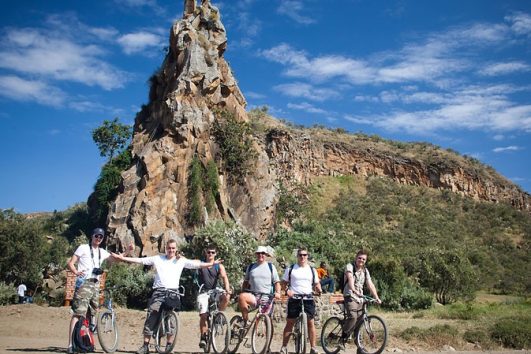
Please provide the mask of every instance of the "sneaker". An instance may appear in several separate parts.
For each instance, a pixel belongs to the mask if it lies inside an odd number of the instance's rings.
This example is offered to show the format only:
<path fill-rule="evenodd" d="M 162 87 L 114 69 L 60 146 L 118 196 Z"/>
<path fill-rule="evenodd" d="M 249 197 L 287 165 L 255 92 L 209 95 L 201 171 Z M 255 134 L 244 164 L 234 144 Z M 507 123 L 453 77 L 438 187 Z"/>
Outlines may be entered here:
<path fill-rule="evenodd" d="M 166 346 L 165 351 L 167 353 L 172 353 L 171 346 L 172 348 L 172 343 L 168 343 Z"/>
<path fill-rule="evenodd" d="M 69 354 L 74 354 L 74 350 L 73 347 L 68 347 L 66 353 Z"/>
<path fill-rule="evenodd" d="M 308 354 L 319 354 L 316 347 L 312 347 L 310 350 L 310 353 Z"/>
<path fill-rule="evenodd" d="M 144 344 L 144 345 L 141 346 L 136 352 L 136 354 L 148 354 L 149 352 L 149 346 Z"/>
<path fill-rule="evenodd" d="M 280 353 L 281 354 L 288 354 L 288 352 L 287 347 L 283 346 L 282 348 L 281 346 Z"/>
<path fill-rule="evenodd" d="M 202 335 L 199 343 L 199 347 L 202 349 L 205 349 L 207 345 L 206 339 L 206 335 Z"/>

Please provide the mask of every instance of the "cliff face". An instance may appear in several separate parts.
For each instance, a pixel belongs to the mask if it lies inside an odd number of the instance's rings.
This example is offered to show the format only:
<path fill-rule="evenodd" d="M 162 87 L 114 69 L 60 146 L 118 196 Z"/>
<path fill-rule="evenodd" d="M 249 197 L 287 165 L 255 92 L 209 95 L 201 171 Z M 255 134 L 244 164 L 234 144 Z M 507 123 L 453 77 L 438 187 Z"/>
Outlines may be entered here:
<path fill-rule="evenodd" d="M 278 201 L 278 182 L 282 181 L 288 187 L 294 182 L 310 184 L 313 177 L 343 175 L 386 176 L 400 183 L 445 189 L 478 199 L 508 203 L 521 210 L 529 210 L 529 194 L 520 191 L 514 184 L 491 179 L 483 179 L 458 166 L 426 164 L 417 159 L 382 153 L 337 140 L 323 141 L 307 133 L 272 128 L 266 136 L 254 136 L 254 145 L 257 155 L 252 174 L 239 184 L 230 183 L 223 170 L 223 161 L 213 135 L 216 109 L 222 108 L 230 112 L 237 121 L 249 121 L 245 110 L 246 102 L 223 55 L 227 44 L 226 33 L 218 10 L 206 0 L 199 6 L 192 0 L 185 0 L 184 18 L 174 24 L 170 33 L 169 51 L 158 73 L 151 78 L 150 102 L 136 117 L 132 149 L 135 165 L 122 174 L 123 181 L 120 192 L 112 205 L 108 218 L 108 228 L 115 243 L 125 248 L 134 245 L 136 255 L 153 255 L 162 251 L 166 240 L 172 238 L 183 241 L 186 235 L 194 234 L 194 226 L 187 223 L 188 201 L 188 182 L 192 158 L 196 155 L 205 167 L 209 161 L 215 161 L 219 171 L 219 192 L 215 198 L 216 209 L 209 213 L 208 218 L 231 219 L 241 223 L 258 237 L 265 237 L 274 226 L 275 208 Z"/>

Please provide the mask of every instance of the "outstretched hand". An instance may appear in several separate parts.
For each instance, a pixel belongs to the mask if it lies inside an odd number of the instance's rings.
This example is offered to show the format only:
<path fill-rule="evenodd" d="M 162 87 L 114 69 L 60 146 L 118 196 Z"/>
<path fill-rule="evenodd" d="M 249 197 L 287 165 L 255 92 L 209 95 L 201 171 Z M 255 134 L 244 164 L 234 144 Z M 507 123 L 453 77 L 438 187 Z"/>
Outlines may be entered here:
<path fill-rule="evenodd" d="M 112 252 L 110 253 L 112 258 L 114 259 L 123 260 L 124 258 L 124 253 L 116 253 Z"/>

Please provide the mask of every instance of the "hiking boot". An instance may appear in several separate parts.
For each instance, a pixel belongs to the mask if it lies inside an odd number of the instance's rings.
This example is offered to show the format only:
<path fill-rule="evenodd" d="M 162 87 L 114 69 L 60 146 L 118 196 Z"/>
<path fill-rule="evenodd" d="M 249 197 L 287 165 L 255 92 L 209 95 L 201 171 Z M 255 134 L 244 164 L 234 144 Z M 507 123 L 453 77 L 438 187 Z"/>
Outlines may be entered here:
<path fill-rule="evenodd" d="M 149 352 L 149 346 L 144 344 L 144 345 L 141 346 L 136 352 L 136 354 L 148 354 Z"/>
<path fill-rule="evenodd" d="M 201 349 L 205 349 L 207 345 L 206 339 L 206 335 L 202 334 L 204 335 L 201 335 L 201 340 L 200 338 L 199 346 Z"/>
<path fill-rule="evenodd" d="M 316 347 L 312 347 L 310 350 L 310 353 L 308 354 L 319 354 Z"/>

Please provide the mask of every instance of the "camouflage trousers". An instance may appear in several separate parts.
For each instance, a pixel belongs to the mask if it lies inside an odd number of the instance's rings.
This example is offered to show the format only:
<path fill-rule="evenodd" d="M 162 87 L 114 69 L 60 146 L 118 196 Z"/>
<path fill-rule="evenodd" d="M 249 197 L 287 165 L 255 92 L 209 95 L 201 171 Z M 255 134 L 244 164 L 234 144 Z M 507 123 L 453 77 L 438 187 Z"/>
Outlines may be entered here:
<path fill-rule="evenodd" d="M 72 303 L 72 309 L 75 315 L 80 316 L 85 316 L 90 304 L 94 309 L 97 309 L 99 305 L 99 292 L 100 286 L 99 282 L 95 282 L 90 279 L 84 282 L 80 287 L 76 289 Z"/>

